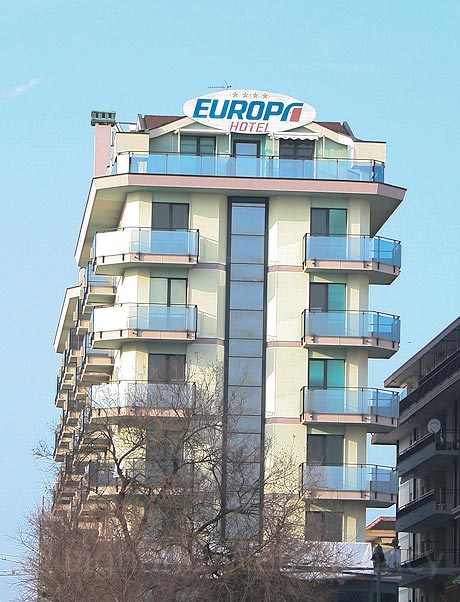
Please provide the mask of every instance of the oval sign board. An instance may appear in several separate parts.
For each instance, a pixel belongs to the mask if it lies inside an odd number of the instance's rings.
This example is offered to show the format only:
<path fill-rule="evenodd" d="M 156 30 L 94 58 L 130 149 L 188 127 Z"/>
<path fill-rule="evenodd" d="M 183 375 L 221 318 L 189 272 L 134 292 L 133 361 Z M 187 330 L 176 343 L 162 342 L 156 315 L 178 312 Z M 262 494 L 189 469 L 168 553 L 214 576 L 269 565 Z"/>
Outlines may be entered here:
<path fill-rule="evenodd" d="M 280 132 L 300 127 L 314 121 L 316 114 L 315 109 L 306 103 L 285 95 L 257 90 L 237 90 L 230 89 L 205 95 L 186 101 L 183 107 L 185 115 L 197 122 L 216 129 L 247 134 L 259 134 Z"/>

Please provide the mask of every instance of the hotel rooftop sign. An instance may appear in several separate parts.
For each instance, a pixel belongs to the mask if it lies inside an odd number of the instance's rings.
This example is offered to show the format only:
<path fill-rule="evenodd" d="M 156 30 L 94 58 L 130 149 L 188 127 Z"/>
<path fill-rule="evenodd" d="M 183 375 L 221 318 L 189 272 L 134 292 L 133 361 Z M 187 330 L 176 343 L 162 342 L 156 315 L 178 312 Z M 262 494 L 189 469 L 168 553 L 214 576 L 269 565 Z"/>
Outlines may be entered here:
<path fill-rule="evenodd" d="M 247 134 L 256 134 L 275 133 L 290 130 L 307 124 L 313 121 L 316 115 L 315 109 L 306 103 L 284 95 L 270 92 L 255 90 L 234 90 L 230 89 L 201 96 L 188 101 L 184 104 L 183 108 L 185 115 L 202 124 L 216 129 Z"/>

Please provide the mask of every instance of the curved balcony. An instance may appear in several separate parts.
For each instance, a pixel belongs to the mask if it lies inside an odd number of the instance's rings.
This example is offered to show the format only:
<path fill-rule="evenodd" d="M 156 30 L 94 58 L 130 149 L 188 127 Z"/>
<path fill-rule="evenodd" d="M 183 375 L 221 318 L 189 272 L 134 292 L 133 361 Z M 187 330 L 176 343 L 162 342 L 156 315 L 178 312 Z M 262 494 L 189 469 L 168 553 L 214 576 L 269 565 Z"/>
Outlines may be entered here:
<path fill-rule="evenodd" d="M 399 349 L 400 331 L 400 321 L 398 316 L 369 311 L 335 311 L 325 312 L 313 310 L 304 310 L 302 317 L 303 330 L 302 335 L 302 343 L 304 347 L 336 346 L 364 347 L 369 349 L 369 358 L 389 358 Z"/>
<path fill-rule="evenodd" d="M 95 235 L 92 252 L 94 260 L 94 274 L 99 275 L 106 274 L 121 275 L 125 269 L 130 267 L 160 265 L 165 264 L 169 266 L 191 266 L 197 263 L 199 251 L 199 234 L 197 230 L 155 230 L 144 228 L 125 228 L 117 230 L 100 232 Z"/>
<path fill-rule="evenodd" d="M 197 324 L 197 307 L 193 305 L 179 305 L 171 306 L 156 304 L 145 304 L 124 303 L 108 307 L 95 308 L 92 315 L 92 348 L 117 348 L 128 340 L 139 339 L 147 340 L 188 341 L 195 339 Z"/>
<path fill-rule="evenodd" d="M 384 163 L 373 159 L 365 160 L 356 160 L 345 158 L 321 158 L 305 160 L 295 159 L 282 159 L 272 156 L 253 157 L 245 156 L 236 157 L 231 155 L 222 154 L 211 156 L 188 155 L 183 153 L 161 153 L 145 155 L 127 153 L 118 155 L 112 169 L 112 174 L 131 173 L 170 175 L 239 177 L 257 178 L 335 180 L 377 182 L 384 182 Z"/>
<path fill-rule="evenodd" d="M 310 466 L 306 462 L 301 464 L 301 495 L 309 494 L 312 490 L 318 499 L 353 501 L 366 501 L 368 506 L 379 507 L 387 507 L 393 505 L 396 501 L 398 490 L 398 480 L 397 473 L 393 468 L 374 465 L 353 464 Z"/>
<path fill-rule="evenodd" d="M 342 270 L 369 273 L 369 284 L 390 284 L 400 274 L 401 260 L 401 245 L 399 241 L 378 237 L 371 238 L 363 235 L 325 236 L 306 234 L 304 238 L 304 259 L 303 266 L 306 273 L 318 270 Z"/>
<path fill-rule="evenodd" d="M 366 424 L 369 432 L 386 432 L 396 425 L 398 414 L 399 394 L 388 390 L 369 388 L 348 387 L 344 388 L 330 388 L 326 389 L 303 387 L 301 391 L 301 420 L 304 424 L 313 423 L 323 423 L 334 422 Z"/>
<path fill-rule="evenodd" d="M 131 417 L 139 417 L 139 415 L 181 417 L 187 409 L 192 407 L 195 397 L 195 384 L 183 382 L 161 383 L 155 383 L 137 380 L 125 380 L 102 384 L 92 385 L 89 391 L 89 397 L 91 401 L 91 421 L 95 422 L 107 419 L 127 419 Z"/>

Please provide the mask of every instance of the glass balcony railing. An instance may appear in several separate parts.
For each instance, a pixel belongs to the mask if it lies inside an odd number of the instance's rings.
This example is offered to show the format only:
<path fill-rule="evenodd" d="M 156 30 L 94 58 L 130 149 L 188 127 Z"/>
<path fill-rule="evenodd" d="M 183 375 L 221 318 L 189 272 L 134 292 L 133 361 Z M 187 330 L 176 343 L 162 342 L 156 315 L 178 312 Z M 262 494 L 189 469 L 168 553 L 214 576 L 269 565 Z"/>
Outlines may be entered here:
<path fill-rule="evenodd" d="M 312 310 L 304 310 L 303 315 L 303 337 L 308 336 L 339 337 L 356 337 L 373 338 L 387 340 L 393 342 L 399 342 L 400 338 L 400 321 L 399 317 L 392 315 L 369 311 L 331 311 L 327 312 Z"/>
<path fill-rule="evenodd" d="M 301 405 L 301 413 L 316 414 L 326 414 L 369 415 L 392 418 L 398 418 L 399 394 L 394 392 L 380 389 L 370 388 L 356 388 L 352 387 L 342 388 L 329 388 L 325 389 L 302 387 Z"/>
<path fill-rule="evenodd" d="M 123 173 L 138 173 L 166 175 L 183 175 L 266 178 L 313 179 L 380 182 L 384 182 L 384 163 L 374 160 L 355 160 L 344 158 L 329 158 L 305 160 L 283 159 L 270 156 L 258 157 L 222 155 L 210 156 L 201 156 L 173 153 L 148 154 L 150 155 L 119 154 L 112 168 L 112 175 Z"/>
<path fill-rule="evenodd" d="M 101 232 L 96 234 L 94 241 L 94 257 L 109 256 L 127 254 L 137 254 L 190 256 L 197 257 L 199 250 L 199 234 L 197 230 L 156 230 L 137 228 L 126 228 L 121 230 Z"/>
<path fill-rule="evenodd" d="M 371 238 L 367 236 L 350 235 L 346 236 L 322 236 L 310 234 L 306 234 L 304 238 L 304 256 L 305 260 L 311 259 L 339 261 L 373 261 L 383 263 L 395 267 L 401 267 L 401 245 L 399 241 L 378 237 Z"/>
<path fill-rule="evenodd" d="M 94 414 L 101 410 L 103 416 L 104 409 L 116 407 L 131 407 L 163 409 L 181 410 L 192 407 L 195 396 L 195 385 L 191 383 L 180 382 L 174 383 L 154 383 L 135 380 L 131 381 L 120 381 L 90 386 L 90 398 Z"/>
<path fill-rule="evenodd" d="M 142 304 L 124 303 L 108 307 L 95 308 L 92 315 L 92 332 L 121 331 L 130 329 L 152 331 L 196 332 L 197 316 L 197 307 L 193 305 L 177 305 L 171 306 L 156 304 Z"/>
<path fill-rule="evenodd" d="M 357 491 L 362 491 L 379 494 L 397 495 L 398 491 L 398 479 L 397 472 L 392 468 L 375 465 L 350 464 L 335 466 L 326 465 L 318 466 L 310 466 L 306 463 L 301 464 L 301 478 L 302 492 L 307 489 L 311 489 L 312 485 L 318 490 L 348 491 L 352 492 Z"/>

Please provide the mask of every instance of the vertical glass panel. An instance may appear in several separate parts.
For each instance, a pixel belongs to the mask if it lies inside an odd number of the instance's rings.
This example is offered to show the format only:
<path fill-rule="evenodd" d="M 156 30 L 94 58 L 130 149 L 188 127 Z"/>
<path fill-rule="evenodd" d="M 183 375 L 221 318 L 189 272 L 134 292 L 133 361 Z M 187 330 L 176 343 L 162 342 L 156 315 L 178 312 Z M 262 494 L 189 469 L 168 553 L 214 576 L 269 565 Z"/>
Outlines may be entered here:
<path fill-rule="evenodd" d="M 170 228 L 170 220 L 169 203 L 158 203 L 154 202 L 152 205 L 152 229 L 162 229 L 166 230 Z"/>
<path fill-rule="evenodd" d="M 259 142 L 241 141 L 234 141 L 234 156 L 246 156 L 259 157 Z"/>
<path fill-rule="evenodd" d="M 231 339 L 229 342 L 229 356 L 252 357 L 262 357 L 263 346 L 261 340 L 245 339 Z"/>
<path fill-rule="evenodd" d="M 329 235 L 346 235 L 346 231 L 347 225 L 346 223 L 347 219 L 347 213 L 346 209 L 329 209 Z"/>
<path fill-rule="evenodd" d="M 263 291 L 264 287 L 263 282 L 232 282 L 230 292 L 230 309 L 263 309 Z"/>
<path fill-rule="evenodd" d="M 167 355 L 168 361 L 168 382 L 185 382 L 185 355 Z"/>
<path fill-rule="evenodd" d="M 327 311 L 344 311 L 346 306 L 345 305 L 345 284 L 328 284 L 328 302 Z"/>
<path fill-rule="evenodd" d="M 319 465 L 323 464 L 324 457 L 323 440 L 324 435 L 308 435 L 307 440 L 307 457 L 308 465 L 312 466 Z"/>
<path fill-rule="evenodd" d="M 344 360 L 327 360 L 327 384 L 326 382 L 328 388 L 344 388 L 345 364 Z"/>
<path fill-rule="evenodd" d="M 156 304 L 167 305 L 168 299 L 168 279 L 155 277 L 156 278 L 151 278 L 150 285 L 150 302 Z"/>
<path fill-rule="evenodd" d="M 170 279 L 170 305 L 186 305 L 186 293 L 187 283 L 185 279 Z"/>
<path fill-rule="evenodd" d="M 263 311 L 247 310 L 230 310 L 230 323 L 229 334 L 230 338 L 237 338 L 262 339 L 263 335 Z"/>
<path fill-rule="evenodd" d="M 189 207 L 188 204 L 182 204 L 176 203 L 171 205 L 171 229 L 188 229 L 188 211 Z"/>
<path fill-rule="evenodd" d="M 329 465 L 343 465 L 343 447 L 344 437 L 340 435 L 324 435 L 325 445 L 325 459 L 324 464 Z"/>
<path fill-rule="evenodd" d="M 166 355 L 162 354 L 149 354 L 148 361 L 148 378 L 149 382 L 157 382 L 162 383 L 167 382 Z"/>
<path fill-rule="evenodd" d="M 254 263 L 263 264 L 264 262 L 265 251 L 264 246 L 264 236 L 259 236 L 232 235 L 231 260 L 232 262 L 241 263 Z"/>
<path fill-rule="evenodd" d="M 326 386 L 325 377 L 325 360 L 315 360 L 309 359 L 308 378 L 308 386 L 311 388 L 322 388 Z"/>
<path fill-rule="evenodd" d="M 228 379 L 229 385 L 256 386 L 261 385 L 262 371 L 262 358 L 252 358 L 246 357 L 242 358 L 234 357 L 230 357 L 229 360 Z"/>
<path fill-rule="evenodd" d="M 252 281 L 250 282 L 259 281 L 264 282 L 264 266 L 259 264 L 231 264 L 231 275 L 230 277 L 232 281 Z"/>
<path fill-rule="evenodd" d="M 215 153 L 215 138 L 213 137 L 200 137 L 199 140 L 199 154 L 202 155 L 214 155 Z"/>
<path fill-rule="evenodd" d="M 327 209 L 311 208 L 311 234 L 320 235 L 328 235 L 327 222 Z"/>
<path fill-rule="evenodd" d="M 263 235 L 265 230 L 265 208 L 262 206 L 259 207 L 250 205 L 242 206 L 235 205 L 232 209 L 232 233 L 243 234 L 256 234 Z"/>

